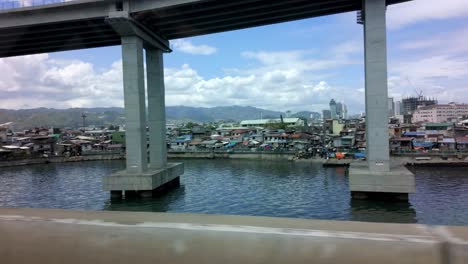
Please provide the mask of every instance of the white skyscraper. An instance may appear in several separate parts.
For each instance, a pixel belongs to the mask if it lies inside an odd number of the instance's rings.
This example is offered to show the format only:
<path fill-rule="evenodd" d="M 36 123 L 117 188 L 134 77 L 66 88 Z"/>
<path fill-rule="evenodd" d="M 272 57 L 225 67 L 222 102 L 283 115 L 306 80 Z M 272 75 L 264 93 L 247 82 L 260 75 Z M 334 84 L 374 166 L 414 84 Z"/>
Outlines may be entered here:
<path fill-rule="evenodd" d="M 401 113 L 401 101 L 396 101 L 394 105 L 394 113 L 395 117 L 396 115 L 400 115 Z"/>
<path fill-rule="evenodd" d="M 394 114 L 394 104 L 393 97 L 389 97 L 388 100 L 388 116 L 393 116 Z"/>
<path fill-rule="evenodd" d="M 347 105 L 344 103 L 342 103 L 342 117 L 343 119 L 347 119 L 348 118 Z"/>

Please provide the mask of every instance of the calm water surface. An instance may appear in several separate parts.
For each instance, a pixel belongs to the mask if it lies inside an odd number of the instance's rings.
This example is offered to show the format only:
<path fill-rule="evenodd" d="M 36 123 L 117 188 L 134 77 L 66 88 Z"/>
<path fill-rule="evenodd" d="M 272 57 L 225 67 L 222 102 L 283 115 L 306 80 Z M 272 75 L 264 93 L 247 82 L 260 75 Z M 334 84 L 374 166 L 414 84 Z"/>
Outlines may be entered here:
<path fill-rule="evenodd" d="M 415 168 L 417 190 L 416 194 L 411 194 L 409 203 L 398 203 L 359 201 L 351 201 L 348 186 L 348 181 L 344 168 L 322 168 L 321 164 L 245 160 L 182 160 L 185 164 L 185 173 L 181 178 L 181 186 L 160 197 L 144 199 L 111 200 L 108 193 L 101 190 L 101 180 L 103 176 L 124 168 L 124 161 L 105 161 L 36 165 L 20 167 L 0 168 L 0 207 L 27 207 L 102 210 L 171 212 L 182 212 L 271 216 L 343 220 L 374 221 L 458 225 L 468 225 L 468 168 Z"/>

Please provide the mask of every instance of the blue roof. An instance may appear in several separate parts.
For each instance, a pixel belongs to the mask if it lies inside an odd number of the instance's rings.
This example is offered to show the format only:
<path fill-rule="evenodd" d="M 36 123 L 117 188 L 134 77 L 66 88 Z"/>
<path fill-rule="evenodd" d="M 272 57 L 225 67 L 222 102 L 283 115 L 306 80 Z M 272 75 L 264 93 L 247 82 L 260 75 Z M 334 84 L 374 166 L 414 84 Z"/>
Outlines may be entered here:
<path fill-rule="evenodd" d="M 225 146 L 228 147 L 232 147 L 236 145 L 238 143 L 234 141 L 235 142 L 231 142 L 227 145 Z"/>
<path fill-rule="evenodd" d="M 415 132 L 411 131 L 409 132 L 404 132 L 403 135 L 404 136 L 410 137 L 423 136 L 425 135 L 425 132 Z"/>
<path fill-rule="evenodd" d="M 413 141 L 413 146 L 416 147 L 432 147 L 433 145 L 433 143 L 431 142 L 417 142 Z"/>
<path fill-rule="evenodd" d="M 182 135 L 184 136 L 180 136 L 175 139 L 175 142 L 178 143 L 183 143 L 188 142 L 192 140 L 192 136 L 190 135 Z"/>
<path fill-rule="evenodd" d="M 366 157 L 366 153 L 360 152 L 356 152 L 355 154 L 354 152 L 354 157 L 357 158 L 365 158 Z"/>

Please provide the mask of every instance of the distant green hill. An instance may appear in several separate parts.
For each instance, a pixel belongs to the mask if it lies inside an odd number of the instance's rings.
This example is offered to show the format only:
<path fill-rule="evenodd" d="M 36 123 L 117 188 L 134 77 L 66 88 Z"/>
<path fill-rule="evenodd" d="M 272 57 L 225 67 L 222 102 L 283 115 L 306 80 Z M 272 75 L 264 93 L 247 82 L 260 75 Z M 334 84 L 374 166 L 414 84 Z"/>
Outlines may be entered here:
<path fill-rule="evenodd" d="M 14 122 L 13 127 L 16 130 L 20 130 L 42 126 L 47 127 L 57 127 L 61 128 L 65 127 L 76 128 L 82 126 L 82 113 L 86 114 L 86 126 L 93 125 L 98 127 L 111 125 L 122 125 L 125 121 L 123 108 L 112 107 L 114 108 L 78 108 L 62 109 L 42 108 L 14 110 L 0 109 L 0 123 Z M 247 106 L 228 106 L 207 108 L 201 107 L 173 106 L 166 107 L 167 120 L 178 121 L 211 122 L 223 120 L 228 121 L 238 121 L 246 119 L 277 118 L 284 113 Z"/>

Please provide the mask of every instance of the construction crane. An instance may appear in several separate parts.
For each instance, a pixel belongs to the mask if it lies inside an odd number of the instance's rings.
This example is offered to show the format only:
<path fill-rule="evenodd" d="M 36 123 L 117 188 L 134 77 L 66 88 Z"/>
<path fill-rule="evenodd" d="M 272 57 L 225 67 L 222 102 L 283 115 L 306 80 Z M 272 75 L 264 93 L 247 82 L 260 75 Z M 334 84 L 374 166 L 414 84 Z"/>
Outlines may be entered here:
<path fill-rule="evenodd" d="M 86 126 L 85 120 L 86 122 L 86 117 L 87 117 L 85 113 L 83 113 L 81 114 L 82 120 L 82 125 L 84 130 Z"/>

